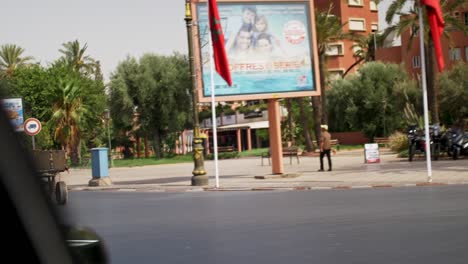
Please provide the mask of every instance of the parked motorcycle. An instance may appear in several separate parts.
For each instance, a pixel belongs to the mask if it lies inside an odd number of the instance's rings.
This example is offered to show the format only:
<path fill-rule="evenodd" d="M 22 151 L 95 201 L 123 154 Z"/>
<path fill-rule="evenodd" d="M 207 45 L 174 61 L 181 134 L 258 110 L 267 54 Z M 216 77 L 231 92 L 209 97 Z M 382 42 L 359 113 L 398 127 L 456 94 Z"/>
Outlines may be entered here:
<path fill-rule="evenodd" d="M 420 153 L 425 152 L 425 138 L 421 130 L 419 130 L 417 126 L 413 125 L 408 127 L 408 137 L 409 153 L 408 157 L 410 162 L 413 161 L 414 156 L 416 153 Z"/>
<path fill-rule="evenodd" d="M 430 141 L 431 151 L 431 156 L 433 160 L 438 160 L 439 157 L 441 152 L 442 138 L 441 128 L 440 128 L 439 124 L 435 124 L 430 126 L 429 127 L 430 137 L 431 143 Z"/>
<path fill-rule="evenodd" d="M 414 125 L 408 127 L 409 160 L 410 161 L 414 160 L 414 155 L 418 153 L 422 153 L 426 154 L 426 140 L 425 135 L 423 130 L 419 129 Z M 442 149 L 442 145 L 444 141 L 444 138 L 440 130 L 440 126 L 438 124 L 434 124 L 429 127 L 431 158 L 434 160 L 438 160 Z"/>
<path fill-rule="evenodd" d="M 459 155 L 464 155 L 468 154 L 468 132 L 465 132 L 461 129 L 455 129 L 451 134 L 451 144 L 450 149 L 452 156 L 453 159 L 456 160 L 461 156 Z"/>

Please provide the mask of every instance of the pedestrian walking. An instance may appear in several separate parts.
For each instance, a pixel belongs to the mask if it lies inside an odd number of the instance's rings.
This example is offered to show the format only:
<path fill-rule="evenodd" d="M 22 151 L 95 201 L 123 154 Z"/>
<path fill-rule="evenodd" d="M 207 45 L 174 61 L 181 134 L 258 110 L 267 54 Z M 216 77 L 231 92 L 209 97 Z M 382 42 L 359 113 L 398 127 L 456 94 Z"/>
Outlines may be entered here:
<path fill-rule="evenodd" d="M 324 171 L 323 159 L 326 154 L 328 161 L 328 171 L 332 171 L 331 153 L 331 136 L 329 132 L 328 131 L 328 125 L 321 125 L 320 149 L 320 169 L 317 171 Z"/>

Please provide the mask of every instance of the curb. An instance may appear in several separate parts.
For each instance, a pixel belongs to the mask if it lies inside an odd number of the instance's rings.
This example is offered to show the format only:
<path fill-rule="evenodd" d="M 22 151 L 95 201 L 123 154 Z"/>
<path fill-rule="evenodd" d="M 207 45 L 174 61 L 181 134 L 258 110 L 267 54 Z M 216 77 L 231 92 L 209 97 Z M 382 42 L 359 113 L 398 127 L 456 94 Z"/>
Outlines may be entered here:
<path fill-rule="evenodd" d="M 349 185 L 327 186 L 308 186 L 286 187 L 223 187 L 219 188 L 213 187 L 183 187 L 177 188 L 171 187 L 167 188 L 161 187 L 123 188 L 113 187 L 69 187 L 68 190 L 73 191 L 98 191 L 121 192 L 159 192 L 174 193 L 197 192 L 235 192 L 258 191 L 301 191 L 324 190 L 340 190 L 363 189 L 385 189 L 399 187 L 432 187 L 462 185 L 468 185 L 468 182 L 455 183 L 453 182 L 449 183 L 437 182 L 419 182 L 421 183 L 405 184 L 387 184 L 365 185 L 347 186 Z"/>

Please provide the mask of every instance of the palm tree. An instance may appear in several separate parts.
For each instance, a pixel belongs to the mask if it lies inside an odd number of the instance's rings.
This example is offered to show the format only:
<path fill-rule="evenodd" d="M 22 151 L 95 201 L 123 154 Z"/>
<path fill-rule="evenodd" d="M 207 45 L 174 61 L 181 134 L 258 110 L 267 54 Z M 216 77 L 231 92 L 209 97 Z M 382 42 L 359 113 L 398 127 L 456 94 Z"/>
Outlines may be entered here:
<path fill-rule="evenodd" d="M 363 35 L 359 34 L 351 35 L 350 37 L 355 43 L 352 48 L 356 49 L 354 55 L 356 60 L 353 64 L 349 66 L 347 70 L 344 72 L 343 77 L 347 75 L 354 67 L 364 62 L 375 61 L 376 51 L 378 45 L 382 42 L 382 38 L 374 33 L 374 34 Z"/>
<path fill-rule="evenodd" d="M 97 65 L 96 61 L 88 55 L 84 55 L 88 46 L 87 46 L 86 42 L 82 48 L 78 40 L 74 40 L 63 44 L 62 43 L 63 49 L 58 50 L 64 55 L 59 59 L 64 62 L 77 72 L 87 74 L 91 74 L 95 73 Z"/>
<path fill-rule="evenodd" d="M 342 24 L 340 18 L 332 14 L 333 7 L 331 3 L 327 11 L 315 10 L 316 35 L 319 61 L 319 69 L 321 93 L 321 98 L 315 97 L 312 98 L 314 113 L 314 128 L 317 143 L 320 135 L 320 124 L 328 124 L 328 116 L 326 106 L 326 53 L 329 44 L 338 40 L 347 38 L 348 36 L 343 30 L 344 24 Z"/>
<path fill-rule="evenodd" d="M 0 47 L 0 71 L 8 76 L 12 76 L 16 68 L 22 66 L 27 65 L 29 61 L 33 60 L 33 57 L 30 56 L 22 57 L 23 52 L 24 54 L 24 49 L 14 44 L 5 44 Z"/>
<path fill-rule="evenodd" d="M 84 124 L 84 120 L 89 111 L 86 105 L 83 103 L 80 86 L 73 81 L 66 80 L 60 82 L 55 92 L 56 96 L 53 100 L 52 109 L 52 116 L 50 121 L 53 127 L 55 127 L 54 132 L 54 139 L 61 143 L 62 147 L 66 149 L 71 158 L 72 164 L 79 164 L 80 160 L 80 148 L 82 125 Z"/>
<path fill-rule="evenodd" d="M 408 49 L 411 48 L 412 41 L 419 30 L 419 15 L 418 1 L 415 1 L 408 11 L 404 11 L 407 7 L 407 0 L 394 0 L 388 9 L 385 18 L 387 23 L 390 25 L 396 16 L 400 16 L 400 21 L 394 25 L 388 27 L 384 33 L 384 36 L 387 36 L 394 31 L 398 37 L 404 32 L 411 30 L 410 40 L 408 44 Z M 425 28 L 424 37 L 425 42 L 424 45 L 426 61 L 426 73 L 429 103 L 431 111 L 431 116 L 434 123 L 439 123 L 439 117 L 438 88 L 435 84 L 434 63 L 433 53 L 434 55 L 434 48 L 432 38 L 429 37 L 430 31 L 426 17 L 424 17 L 424 30 Z M 466 4 L 466 0 L 441 0 L 441 4 L 442 12 L 445 23 L 445 29 L 450 28 L 455 28 L 468 33 L 468 29 L 462 24 L 460 20 L 452 15 L 455 11 Z M 450 37 L 446 29 L 443 34 L 450 40 Z"/>

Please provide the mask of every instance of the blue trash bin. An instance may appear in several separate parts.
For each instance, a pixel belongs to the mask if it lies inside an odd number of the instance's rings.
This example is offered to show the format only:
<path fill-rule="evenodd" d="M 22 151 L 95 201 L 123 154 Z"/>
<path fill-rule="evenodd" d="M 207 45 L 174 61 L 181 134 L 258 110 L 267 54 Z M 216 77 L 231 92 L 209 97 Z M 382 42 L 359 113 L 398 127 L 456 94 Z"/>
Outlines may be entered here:
<path fill-rule="evenodd" d="M 92 150 L 91 148 L 92 168 L 92 177 L 95 178 L 109 177 L 108 166 L 108 148 L 93 148 Z"/>

